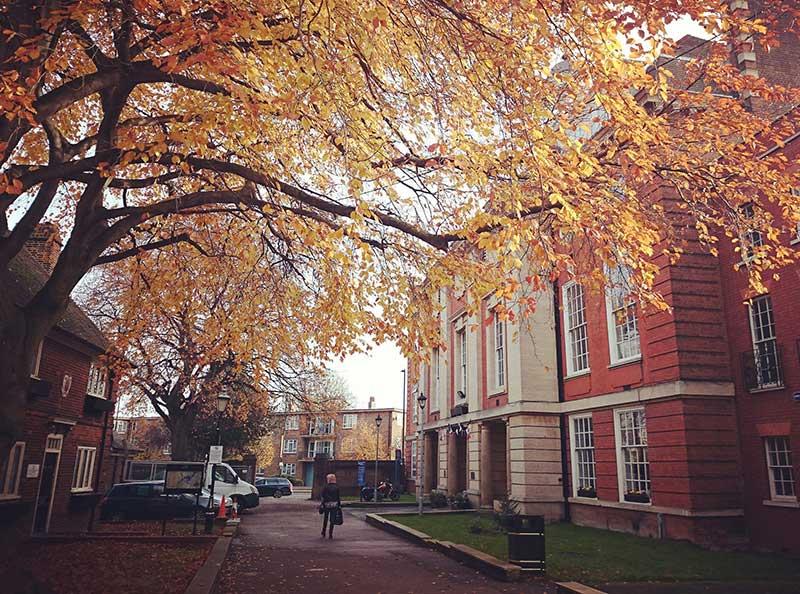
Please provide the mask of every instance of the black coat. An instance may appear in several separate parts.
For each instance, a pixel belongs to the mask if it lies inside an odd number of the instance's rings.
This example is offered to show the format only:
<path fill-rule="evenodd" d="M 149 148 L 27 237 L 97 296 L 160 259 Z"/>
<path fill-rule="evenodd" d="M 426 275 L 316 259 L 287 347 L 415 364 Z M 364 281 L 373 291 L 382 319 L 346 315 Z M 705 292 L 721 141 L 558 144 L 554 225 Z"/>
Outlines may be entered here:
<path fill-rule="evenodd" d="M 328 483 L 324 488 L 321 494 L 321 501 L 323 506 L 327 503 L 335 502 L 340 505 L 341 505 L 340 495 L 339 490 L 337 485 L 333 483 Z"/>

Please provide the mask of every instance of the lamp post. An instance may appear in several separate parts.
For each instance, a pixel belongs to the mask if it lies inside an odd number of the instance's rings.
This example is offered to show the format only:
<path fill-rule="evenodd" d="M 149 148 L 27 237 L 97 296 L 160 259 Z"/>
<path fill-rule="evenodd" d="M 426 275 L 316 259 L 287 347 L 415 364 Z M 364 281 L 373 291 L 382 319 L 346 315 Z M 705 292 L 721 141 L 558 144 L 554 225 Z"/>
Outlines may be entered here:
<path fill-rule="evenodd" d="M 419 447 L 418 447 L 420 459 L 418 467 L 417 486 L 418 484 L 418 514 L 423 515 L 423 500 L 424 478 L 424 450 L 423 427 L 423 418 L 424 410 L 427 399 L 424 393 L 420 393 L 417 402 L 420 410 L 418 419 Z"/>
<path fill-rule="evenodd" d="M 375 459 L 374 490 L 374 502 L 377 503 L 378 501 L 378 466 L 379 444 L 379 432 L 382 419 L 380 415 L 375 418 L 376 432 L 376 455 Z"/>
<path fill-rule="evenodd" d="M 221 391 L 217 397 L 217 409 L 218 413 L 216 425 L 216 445 L 221 446 L 221 419 L 231 399 L 231 398 L 225 391 Z M 210 512 L 213 506 L 215 481 L 215 464 L 212 464 L 212 478 L 210 488 L 210 494 L 208 508 Z M 209 458 L 210 456 L 210 449 L 209 451 Z"/>

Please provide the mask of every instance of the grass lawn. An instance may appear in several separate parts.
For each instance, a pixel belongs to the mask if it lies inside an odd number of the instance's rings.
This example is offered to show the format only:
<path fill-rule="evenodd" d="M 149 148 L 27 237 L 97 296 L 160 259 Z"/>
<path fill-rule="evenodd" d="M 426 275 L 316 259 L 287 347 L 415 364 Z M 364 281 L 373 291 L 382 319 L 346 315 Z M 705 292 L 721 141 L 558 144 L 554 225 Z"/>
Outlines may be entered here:
<path fill-rule="evenodd" d="M 399 496 L 398 502 L 403 503 L 416 503 L 416 496 L 411 493 L 404 493 Z M 359 501 L 359 496 L 355 495 L 353 496 L 340 497 L 342 501 L 352 502 L 355 501 Z"/>
<path fill-rule="evenodd" d="M 724 581 L 747 580 L 800 580 L 800 561 L 781 556 L 746 553 L 714 552 L 684 542 L 648 539 L 631 535 L 561 523 L 546 525 L 547 574 L 552 579 L 578 581 L 594 585 L 612 582 L 657 581 L 692 581 L 713 580 Z M 473 514 L 430 514 L 422 517 L 409 515 L 385 515 L 385 517 L 423 532 L 437 539 L 465 544 L 502 559 L 507 559 L 506 535 L 498 531 L 489 516 Z M 481 529 L 479 534 L 472 532 L 475 527 Z"/>

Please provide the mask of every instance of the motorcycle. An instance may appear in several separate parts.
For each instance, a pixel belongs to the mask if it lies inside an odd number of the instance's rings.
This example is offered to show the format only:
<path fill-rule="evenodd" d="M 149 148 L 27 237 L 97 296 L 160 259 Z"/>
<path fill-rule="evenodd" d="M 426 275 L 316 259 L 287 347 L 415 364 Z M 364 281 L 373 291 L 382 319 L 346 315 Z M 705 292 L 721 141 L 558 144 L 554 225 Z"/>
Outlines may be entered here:
<path fill-rule="evenodd" d="M 392 501 L 397 501 L 400 495 L 394 488 L 391 482 L 386 480 L 379 484 L 377 491 L 378 502 L 388 499 Z M 375 493 L 375 489 L 369 486 L 365 486 L 361 489 L 360 496 L 362 501 L 372 501 Z"/>

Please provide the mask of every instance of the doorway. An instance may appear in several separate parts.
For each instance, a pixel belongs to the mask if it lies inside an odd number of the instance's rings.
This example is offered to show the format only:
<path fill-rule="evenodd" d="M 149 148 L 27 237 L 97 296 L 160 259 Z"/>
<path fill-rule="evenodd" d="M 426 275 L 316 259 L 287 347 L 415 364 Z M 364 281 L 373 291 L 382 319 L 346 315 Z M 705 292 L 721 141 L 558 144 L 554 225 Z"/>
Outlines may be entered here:
<path fill-rule="evenodd" d="M 58 476 L 60 457 L 64 436 L 51 434 L 46 437 L 46 446 L 42 466 L 33 519 L 32 534 L 48 533 L 53 504 L 53 500 Z"/>

